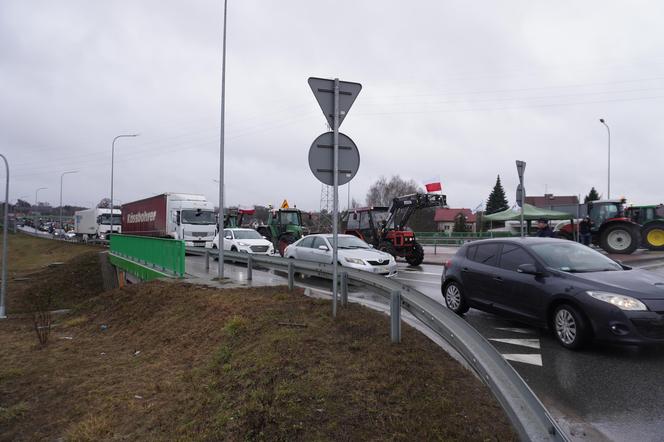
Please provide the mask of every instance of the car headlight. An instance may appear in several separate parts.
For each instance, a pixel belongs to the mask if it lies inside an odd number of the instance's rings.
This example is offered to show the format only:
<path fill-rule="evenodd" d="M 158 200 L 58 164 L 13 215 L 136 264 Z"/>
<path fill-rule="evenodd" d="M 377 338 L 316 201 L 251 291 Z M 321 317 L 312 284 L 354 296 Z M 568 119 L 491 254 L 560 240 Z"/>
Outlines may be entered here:
<path fill-rule="evenodd" d="M 585 291 L 588 295 L 598 300 L 606 302 L 615 306 L 624 311 L 647 311 L 647 306 L 640 301 L 632 297 L 624 295 L 606 292 L 596 291 Z"/>
<path fill-rule="evenodd" d="M 238 246 L 245 247 L 250 245 L 247 243 L 242 242 L 238 242 Z"/>
<path fill-rule="evenodd" d="M 348 257 L 346 257 L 344 258 L 346 262 L 359 265 L 365 265 L 364 261 L 361 259 L 352 258 Z"/>

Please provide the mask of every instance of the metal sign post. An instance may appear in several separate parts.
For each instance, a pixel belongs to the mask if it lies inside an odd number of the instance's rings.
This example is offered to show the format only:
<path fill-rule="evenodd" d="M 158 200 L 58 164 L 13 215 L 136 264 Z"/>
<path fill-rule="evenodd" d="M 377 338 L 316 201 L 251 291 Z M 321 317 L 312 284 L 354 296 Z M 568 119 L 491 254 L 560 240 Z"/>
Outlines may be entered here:
<path fill-rule="evenodd" d="M 517 160 L 516 164 L 519 180 L 519 184 L 517 188 L 517 204 L 521 207 L 520 214 L 520 235 L 523 239 L 524 235 L 525 237 L 524 220 L 525 188 L 523 185 L 524 181 L 524 175 L 526 164 L 526 162 Z"/>
<path fill-rule="evenodd" d="M 333 317 L 336 317 L 338 297 L 338 222 L 339 218 L 338 191 L 339 185 L 348 183 L 355 175 L 359 167 L 359 153 L 356 146 L 349 137 L 339 133 L 339 127 L 359 93 L 362 87 L 360 83 L 341 82 L 337 77 L 333 80 L 311 77 L 308 82 L 321 108 L 326 119 L 332 128 L 332 146 L 329 146 L 329 133 L 323 134 L 315 140 L 310 149 L 309 156 L 309 164 L 313 173 L 321 182 L 333 186 L 333 236 L 332 247 L 333 273 L 332 277 L 333 295 Z M 325 152 L 329 152 L 329 147 L 332 147 L 332 159 Z M 340 170 L 340 160 L 344 162 L 344 168 Z M 344 153 L 340 158 L 340 148 Z M 344 145 L 340 146 L 340 137 Z M 338 173 L 342 174 L 341 180 Z"/>

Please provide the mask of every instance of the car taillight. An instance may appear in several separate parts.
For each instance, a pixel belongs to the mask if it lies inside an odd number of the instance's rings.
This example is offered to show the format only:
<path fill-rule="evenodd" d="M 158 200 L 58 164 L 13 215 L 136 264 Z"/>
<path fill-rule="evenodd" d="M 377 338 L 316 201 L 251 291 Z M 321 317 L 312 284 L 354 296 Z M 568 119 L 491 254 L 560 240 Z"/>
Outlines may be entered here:
<path fill-rule="evenodd" d="M 447 260 L 444 264 L 444 268 L 447 270 L 451 266 L 452 262 L 451 258 L 450 260 Z"/>

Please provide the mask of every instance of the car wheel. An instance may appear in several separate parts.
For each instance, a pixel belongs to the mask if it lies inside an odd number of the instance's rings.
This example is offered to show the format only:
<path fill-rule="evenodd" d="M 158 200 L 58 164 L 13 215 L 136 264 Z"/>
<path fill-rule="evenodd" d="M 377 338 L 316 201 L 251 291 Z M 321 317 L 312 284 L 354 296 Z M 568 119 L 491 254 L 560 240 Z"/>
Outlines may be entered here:
<path fill-rule="evenodd" d="M 446 306 L 455 313 L 459 315 L 462 315 L 468 311 L 469 307 L 466 301 L 463 291 L 462 286 L 458 283 L 453 281 L 444 286 L 443 295 L 445 299 Z"/>
<path fill-rule="evenodd" d="M 557 307 L 553 312 L 552 322 L 554 334 L 559 343 L 564 347 L 570 349 L 579 349 L 586 343 L 588 336 L 588 328 L 586 320 L 579 310 L 569 304 L 564 304 Z"/>
<path fill-rule="evenodd" d="M 232 252 L 237 252 L 237 248 L 234 246 L 232 246 L 230 250 Z"/>

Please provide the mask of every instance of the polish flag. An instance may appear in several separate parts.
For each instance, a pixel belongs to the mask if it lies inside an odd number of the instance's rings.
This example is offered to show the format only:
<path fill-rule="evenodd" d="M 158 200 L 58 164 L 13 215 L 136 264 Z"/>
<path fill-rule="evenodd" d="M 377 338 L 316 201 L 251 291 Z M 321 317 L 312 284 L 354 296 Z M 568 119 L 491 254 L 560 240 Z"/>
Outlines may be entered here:
<path fill-rule="evenodd" d="M 424 180 L 424 183 L 427 193 L 437 192 L 442 191 L 442 186 L 440 180 L 440 178 L 431 178 L 433 179 Z"/>

